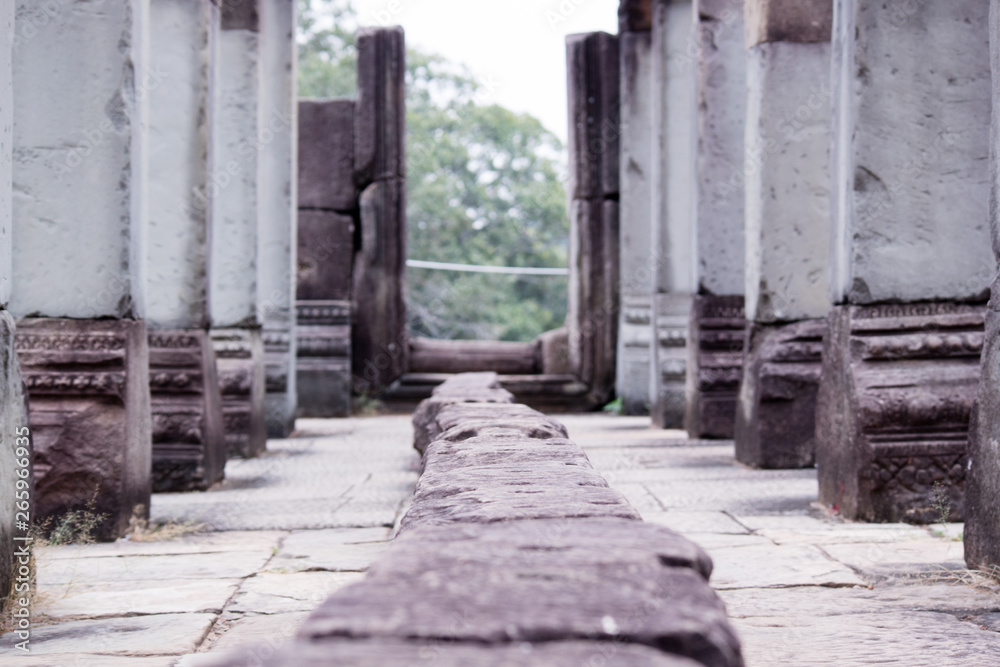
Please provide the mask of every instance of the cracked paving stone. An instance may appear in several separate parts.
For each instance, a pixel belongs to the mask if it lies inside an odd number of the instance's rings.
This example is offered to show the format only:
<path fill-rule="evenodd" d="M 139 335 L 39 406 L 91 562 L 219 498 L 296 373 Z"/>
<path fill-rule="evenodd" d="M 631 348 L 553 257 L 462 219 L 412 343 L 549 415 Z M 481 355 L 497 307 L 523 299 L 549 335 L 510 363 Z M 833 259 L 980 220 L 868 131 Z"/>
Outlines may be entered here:
<path fill-rule="evenodd" d="M 782 587 L 793 586 L 862 586 L 866 583 L 848 567 L 827 557 L 820 549 L 810 546 L 778 546 L 772 545 L 713 549 L 710 554 L 715 564 L 712 580 L 713 587 L 717 589 Z"/>
<path fill-rule="evenodd" d="M 163 614 L 109 619 L 71 621 L 54 625 L 40 626 L 33 629 L 31 641 L 32 653 L 39 655 L 89 653 L 97 653 L 105 655 L 136 656 L 179 655 L 193 651 L 203 639 L 215 618 L 212 614 Z"/>
<path fill-rule="evenodd" d="M 300 572 L 288 574 L 266 573 L 259 574 L 246 580 L 227 609 L 236 613 L 275 614 L 312 611 L 330 595 L 348 585 L 362 580 L 364 575 L 358 572 Z"/>
<path fill-rule="evenodd" d="M 205 613 L 220 613 L 240 585 L 239 579 L 210 579 L 206 580 L 157 581 L 153 582 L 131 581 L 108 582 L 50 587 L 36 601 L 35 612 L 54 618 L 61 617 L 88 617 L 92 618 L 144 614 Z"/>

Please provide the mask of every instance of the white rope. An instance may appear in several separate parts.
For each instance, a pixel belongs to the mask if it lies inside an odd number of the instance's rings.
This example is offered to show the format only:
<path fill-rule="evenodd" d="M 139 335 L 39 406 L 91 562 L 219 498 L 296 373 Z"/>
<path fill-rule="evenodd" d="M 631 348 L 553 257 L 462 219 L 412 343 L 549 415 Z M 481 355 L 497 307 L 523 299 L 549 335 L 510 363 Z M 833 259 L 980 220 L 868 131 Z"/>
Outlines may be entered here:
<path fill-rule="evenodd" d="M 416 260 L 406 260 L 407 267 L 450 271 L 521 275 L 543 275 L 564 276 L 570 272 L 567 268 L 506 267 L 500 266 L 469 265 Z"/>

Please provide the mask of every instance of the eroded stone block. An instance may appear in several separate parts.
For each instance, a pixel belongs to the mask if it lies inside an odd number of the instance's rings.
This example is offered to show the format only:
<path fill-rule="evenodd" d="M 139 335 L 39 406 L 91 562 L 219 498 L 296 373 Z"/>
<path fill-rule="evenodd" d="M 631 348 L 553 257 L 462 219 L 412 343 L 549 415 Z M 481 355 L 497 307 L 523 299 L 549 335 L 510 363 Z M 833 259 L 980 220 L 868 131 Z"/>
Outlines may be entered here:
<path fill-rule="evenodd" d="M 144 322 L 129 320 L 79 320 L 31 318 L 19 321 L 15 342 L 30 401 L 29 420 L 35 445 L 36 514 L 57 521 L 68 512 L 87 509 L 90 503 L 94 512 L 105 516 L 94 532 L 97 539 L 108 540 L 123 536 L 133 515 L 148 516 L 151 485 L 151 424 L 148 340 Z"/>
<path fill-rule="evenodd" d="M 941 520 L 942 504 L 948 504 L 950 520 L 962 520 L 970 416 L 979 381 L 985 309 L 982 305 L 929 302 L 916 304 L 835 307 L 830 318 L 829 332 L 825 348 L 817 424 L 820 500 L 850 519 L 884 522 L 930 523 Z"/>
<path fill-rule="evenodd" d="M 300 100 L 299 104 L 298 195 L 298 205 L 300 209 L 319 209 L 343 211 L 355 210 L 357 203 L 357 195 L 354 180 L 354 127 L 355 103 L 351 100 Z"/>
<path fill-rule="evenodd" d="M 746 48 L 765 42 L 794 42 L 805 43 L 830 41 L 833 18 L 833 0 L 746 0 Z"/>
<path fill-rule="evenodd" d="M 265 389 L 264 357 L 261 331 L 254 329 L 217 329 L 210 332 L 211 341 L 216 355 L 218 378 L 222 400 L 225 437 L 229 456 L 248 458 L 258 456 L 265 450 L 267 437 L 264 408 Z"/>
<path fill-rule="evenodd" d="M 823 342 L 827 323 L 823 320 L 806 320 L 786 325 L 749 324 L 746 336 L 743 376 L 738 399 L 735 429 L 736 459 L 747 466 L 772 469 L 811 467 L 815 460 L 815 444 L 817 396 L 822 369 Z"/>
<path fill-rule="evenodd" d="M 354 138 L 355 182 L 361 189 L 378 180 L 405 177 L 405 44 L 403 28 L 361 28 L 357 35 L 358 67 L 358 94 L 355 106 Z"/>
<path fill-rule="evenodd" d="M 685 428 L 692 438 L 734 438 L 738 392 L 743 373 L 743 348 L 747 324 L 744 316 L 743 297 L 726 297 L 696 296 L 693 301 L 690 341 L 688 349 L 687 396 Z"/>
<path fill-rule="evenodd" d="M 227 452 L 223 421 L 222 402 L 218 380 L 215 355 L 206 332 L 199 330 L 173 330 L 149 332 L 149 370 L 152 416 L 152 453 L 153 469 L 152 486 L 154 492 L 204 490 L 223 478 Z"/>

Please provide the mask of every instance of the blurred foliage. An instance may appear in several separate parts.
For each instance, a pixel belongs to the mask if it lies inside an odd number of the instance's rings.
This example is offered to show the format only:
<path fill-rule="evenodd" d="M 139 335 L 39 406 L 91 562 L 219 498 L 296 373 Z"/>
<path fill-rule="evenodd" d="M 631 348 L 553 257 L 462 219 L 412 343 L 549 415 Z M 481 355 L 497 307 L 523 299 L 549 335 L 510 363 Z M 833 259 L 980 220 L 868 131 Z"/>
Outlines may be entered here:
<path fill-rule="evenodd" d="M 437 56 L 407 49 L 407 174 L 408 258 L 464 264 L 529 267 L 566 267 L 569 229 L 561 165 L 565 151 L 559 140 L 531 115 L 515 113 L 492 102 L 493 89 L 476 81 L 467 69 Z M 408 306 L 411 335 L 445 339 L 485 339 L 527 341 L 545 331 L 561 326 L 567 314 L 567 277 L 481 274 L 410 268 L 408 272 Z M 300 97 L 330 98 L 355 96 L 356 53 L 354 44 L 357 16 L 348 0 L 299 0 L 299 87 Z"/>

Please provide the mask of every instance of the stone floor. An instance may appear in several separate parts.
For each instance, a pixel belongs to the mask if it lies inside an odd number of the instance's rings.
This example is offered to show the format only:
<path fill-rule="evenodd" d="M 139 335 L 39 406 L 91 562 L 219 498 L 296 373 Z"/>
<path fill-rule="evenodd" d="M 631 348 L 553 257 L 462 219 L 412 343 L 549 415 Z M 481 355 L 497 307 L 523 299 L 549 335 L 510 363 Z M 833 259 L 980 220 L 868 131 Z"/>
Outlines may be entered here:
<path fill-rule="evenodd" d="M 228 463 L 226 482 L 206 494 L 156 494 L 152 508 L 153 520 L 205 525 L 203 532 L 153 541 L 45 548 L 38 553 L 38 597 L 31 655 L 9 663 L 10 643 L 0 645 L 0 664 L 61 667 L 197 667 L 205 652 L 234 651 L 254 666 L 290 637 L 306 614 L 331 592 L 359 578 L 389 538 L 418 476 L 408 416 L 341 420 L 300 420 L 295 438 L 271 442 L 265 458 Z M 812 504 L 817 492 L 815 471 L 751 471 L 733 463 L 731 442 L 684 441 L 682 433 L 648 429 L 648 419 L 587 415 L 562 418 L 598 469 L 650 520 L 679 530 L 706 548 L 716 563 L 713 580 L 742 636 L 748 667 L 891 665 L 950 667 L 1000 664 L 1000 587 L 962 567 L 961 524 L 930 527 L 852 524 L 834 520 Z"/>

